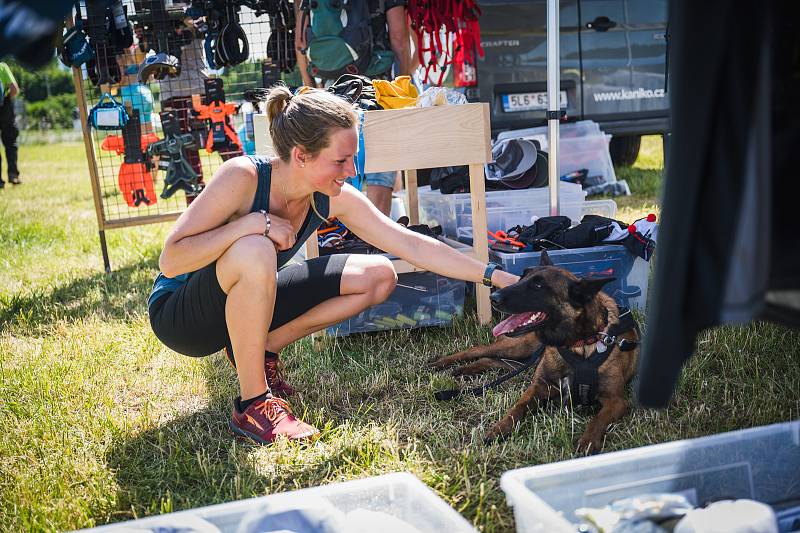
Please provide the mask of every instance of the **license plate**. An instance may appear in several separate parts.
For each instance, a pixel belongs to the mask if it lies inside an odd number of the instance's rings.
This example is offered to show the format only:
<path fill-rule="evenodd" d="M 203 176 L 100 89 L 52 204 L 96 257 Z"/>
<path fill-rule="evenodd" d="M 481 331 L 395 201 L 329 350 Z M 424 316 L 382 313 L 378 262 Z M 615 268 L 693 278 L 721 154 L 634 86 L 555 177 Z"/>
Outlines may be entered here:
<path fill-rule="evenodd" d="M 526 93 L 506 94 L 502 95 L 503 108 L 504 112 L 517 112 L 535 110 L 546 110 L 548 105 L 547 92 L 534 92 L 532 93 Z M 559 108 L 567 108 L 567 94 L 564 90 L 560 91 Z"/>

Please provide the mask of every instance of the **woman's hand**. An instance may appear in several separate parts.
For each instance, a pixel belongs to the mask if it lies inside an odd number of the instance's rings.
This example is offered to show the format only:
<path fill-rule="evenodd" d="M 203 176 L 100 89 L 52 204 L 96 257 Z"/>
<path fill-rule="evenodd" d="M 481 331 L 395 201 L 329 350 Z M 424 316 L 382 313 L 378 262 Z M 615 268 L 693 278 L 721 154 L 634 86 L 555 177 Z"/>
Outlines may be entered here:
<path fill-rule="evenodd" d="M 269 214 L 271 225 L 268 236 L 274 243 L 279 251 L 287 250 L 294 246 L 296 239 L 296 235 L 290 222 L 286 219 L 275 215 Z M 262 218 L 262 235 L 264 227 L 264 216 L 260 213 L 255 213 Z"/>
<path fill-rule="evenodd" d="M 270 230 L 267 236 L 275 245 L 277 249 L 281 251 L 290 249 L 295 244 L 296 236 L 290 222 L 283 218 L 272 214 L 268 214 L 270 221 Z M 263 213 L 256 211 L 241 217 L 241 223 L 245 225 L 245 234 L 248 235 L 252 234 L 263 235 L 266 229 L 266 219 Z"/>
<path fill-rule="evenodd" d="M 521 278 L 519 276 L 497 269 L 495 269 L 492 274 L 491 280 L 493 285 L 498 288 L 503 288 L 518 282 Z"/>

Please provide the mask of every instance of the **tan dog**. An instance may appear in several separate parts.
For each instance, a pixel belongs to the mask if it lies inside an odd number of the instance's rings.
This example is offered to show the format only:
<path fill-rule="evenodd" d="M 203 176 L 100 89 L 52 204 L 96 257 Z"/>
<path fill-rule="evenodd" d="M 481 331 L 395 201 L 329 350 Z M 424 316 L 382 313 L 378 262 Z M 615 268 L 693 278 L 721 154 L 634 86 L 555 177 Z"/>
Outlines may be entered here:
<path fill-rule="evenodd" d="M 454 370 L 453 375 L 476 375 L 493 368 L 509 368 L 508 360 L 523 362 L 543 344 L 544 349 L 533 377 L 532 383 L 505 416 L 490 429 L 486 436 L 487 442 L 508 435 L 529 409 L 537 409 L 542 402 L 555 398 L 572 396 L 573 402 L 588 403 L 599 402 L 602 408 L 591 420 L 577 444 L 579 453 L 596 453 L 601 450 L 607 428 L 626 414 L 629 406 L 625 398 L 625 386 L 633 378 L 638 354 L 639 331 L 628 310 L 622 317 L 616 303 L 599 289 L 614 278 L 580 279 L 566 270 L 552 265 L 547 253 L 543 251 L 540 266 L 527 269 L 518 283 L 497 291 L 491 295 L 493 306 L 499 311 L 512 314 L 494 328 L 495 342 L 489 345 L 476 347 L 439 359 L 431 364 L 434 369 L 441 370 L 459 363 L 471 362 Z"/>

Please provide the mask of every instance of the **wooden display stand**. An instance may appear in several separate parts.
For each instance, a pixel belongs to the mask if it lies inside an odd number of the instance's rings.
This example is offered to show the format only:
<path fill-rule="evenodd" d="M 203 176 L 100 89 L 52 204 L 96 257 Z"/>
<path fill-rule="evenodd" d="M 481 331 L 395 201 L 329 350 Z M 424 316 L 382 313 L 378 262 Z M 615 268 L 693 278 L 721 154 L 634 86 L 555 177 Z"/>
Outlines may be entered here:
<path fill-rule="evenodd" d="M 419 224 L 419 213 L 417 183 L 417 169 L 469 165 L 473 235 L 473 246 L 469 254 L 484 263 L 488 262 L 488 251 L 484 165 L 491 161 L 489 106 L 486 102 L 460 105 L 375 111 L 365 112 L 363 128 L 366 156 L 365 171 L 369 173 L 404 169 L 410 224 Z M 272 154 L 266 115 L 255 115 L 254 120 L 256 152 L 262 154 Z M 480 324 L 488 324 L 491 319 L 489 288 L 476 283 L 477 311 Z M 402 259 L 395 259 L 393 263 L 398 274 L 422 270 Z M 306 243 L 307 257 L 318 257 L 318 243 L 315 233 Z"/>

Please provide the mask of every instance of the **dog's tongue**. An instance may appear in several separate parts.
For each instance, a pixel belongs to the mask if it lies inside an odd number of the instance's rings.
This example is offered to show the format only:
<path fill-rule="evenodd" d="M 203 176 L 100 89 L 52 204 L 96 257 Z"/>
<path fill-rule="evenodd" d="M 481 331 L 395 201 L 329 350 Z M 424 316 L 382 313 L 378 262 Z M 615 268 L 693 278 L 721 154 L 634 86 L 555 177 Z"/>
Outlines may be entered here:
<path fill-rule="evenodd" d="M 527 312 L 525 313 L 514 314 L 500 322 L 493 328 L 492 332 L 495 337 L 502 335 L 508 332 L 513 331 L 533 316 L 534 312 Z"/>

